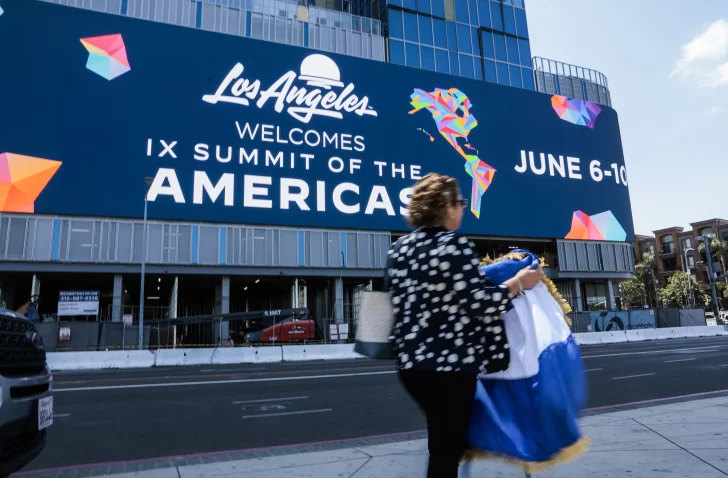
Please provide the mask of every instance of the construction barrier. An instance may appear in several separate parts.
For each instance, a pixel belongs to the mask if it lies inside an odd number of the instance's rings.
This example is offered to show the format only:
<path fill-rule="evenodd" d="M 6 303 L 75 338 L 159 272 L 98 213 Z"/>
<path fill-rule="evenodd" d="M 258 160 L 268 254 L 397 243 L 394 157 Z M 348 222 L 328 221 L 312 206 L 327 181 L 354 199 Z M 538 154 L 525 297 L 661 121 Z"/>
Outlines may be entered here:
<path fill-rule="evenodd" d="M 273 363 L 282 362 L 282 347 L 278 346 L 267 346 L 263 347 L 250 347 L 222 348 L 214 349 L 212 357 L 211 363 L 216 365 L 235 364 Z"/>
<path fill-rule="evenodd" d="M 334 345 L 288 346 L 282 347 L 282 357 L 284 362 L 293 361 L 328 360 L 365 358 L 354 352 L 354 344 L 332 344 Z"/>
<path fill-rule="evenodd" d="M 136 368 L 147 368 L 157 366 L 179 366 L 272 363 L 319 360 L 356 359 L 363 357 L 353 352 L 353 344 L 332 344 L 330 345 L 303 345 L 190 349 L 163 349 L 152 351 L 54 352 L 47 354 L 48 365 L 53 371 Z M 677 338 L 690 338 L 720 336 L 728 336 L 728 326 L 697 326 L 691 327 L 652 329 L 643 329 L 623 331 L 573 334 L 577 343 L 581 345 L 591 345 L 608 344 Z"/>
<path fill-rule="evenodd" d="M 156 354 L 152 351 L 146 350 L 137 350 L 133 351 L 84 352 L 59 352 L 47 354 L 47 364 L 50 369 L 54 371 L 77 370 L 118 369 L 135 368 L 149 368 L 155 366 L 155 358 Z"/>

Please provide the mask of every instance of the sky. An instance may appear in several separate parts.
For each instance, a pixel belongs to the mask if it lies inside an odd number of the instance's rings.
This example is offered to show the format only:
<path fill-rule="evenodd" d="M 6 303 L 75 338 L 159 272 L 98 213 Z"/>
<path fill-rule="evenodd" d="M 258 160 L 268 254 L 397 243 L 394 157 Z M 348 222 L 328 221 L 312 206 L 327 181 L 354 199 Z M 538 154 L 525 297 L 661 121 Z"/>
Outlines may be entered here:
<path fill-rule="evenodd" d="M 728 219 L 728 0 L 526 0 L 532 55 L 594 69 L 606 75 L 614 107 L 619 117 L 636 234 L 651 235 L 654 230 L 677 226 L 688 228 L 690 223 L 715 218 Z"/>

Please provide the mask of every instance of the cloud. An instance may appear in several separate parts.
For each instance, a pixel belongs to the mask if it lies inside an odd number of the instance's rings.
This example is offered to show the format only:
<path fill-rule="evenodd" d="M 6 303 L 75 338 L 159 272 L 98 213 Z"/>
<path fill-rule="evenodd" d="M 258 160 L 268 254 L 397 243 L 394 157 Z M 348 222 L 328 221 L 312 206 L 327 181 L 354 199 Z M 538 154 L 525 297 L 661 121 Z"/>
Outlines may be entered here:
<path fill-rule="evenodd" d="M 719 63 L 722 59 L 728 57 L 728 21 L 720 19 L 710 25 L 704 31 L 689 42 L 682 46 L 682 55 L 677 61 L 674 69 L 668 77 L 678 77 L 683 80 L 690 78 L 696 79 L 701 87 L 709 87 L 714 88 L 728 84 L 728 63 Z"/>
<path fill-rule="evenodd" d="M 719 107 L 715 106 L 717 107 L 713 107 L 706 113 L 709 115 L 715 115 L 723 111 L 724 109 L 723 107 Z"/>

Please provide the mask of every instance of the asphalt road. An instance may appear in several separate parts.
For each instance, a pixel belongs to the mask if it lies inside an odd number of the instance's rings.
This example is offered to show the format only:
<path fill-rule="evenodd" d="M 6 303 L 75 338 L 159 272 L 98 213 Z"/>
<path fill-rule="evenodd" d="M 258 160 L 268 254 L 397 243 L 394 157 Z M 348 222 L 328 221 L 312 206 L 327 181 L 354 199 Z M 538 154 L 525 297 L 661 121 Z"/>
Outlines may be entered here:
<path fill-rule="evenodd" d="M 137 460 L 202 453 L 331 441 L 424 430 L 423 418 L 401 389 L 391 363 L 362 360 L 261 365 L 215 366 L 55 374 L 55 424 L 50 428 L 47 448 L 26 470 Z M 636 406 L 728 393 L 728 340 L 720 338 L 699 339 L 584 347 L 583 354 L 589 379 L 590 396 L 588 406 L 592 413 Z"/>

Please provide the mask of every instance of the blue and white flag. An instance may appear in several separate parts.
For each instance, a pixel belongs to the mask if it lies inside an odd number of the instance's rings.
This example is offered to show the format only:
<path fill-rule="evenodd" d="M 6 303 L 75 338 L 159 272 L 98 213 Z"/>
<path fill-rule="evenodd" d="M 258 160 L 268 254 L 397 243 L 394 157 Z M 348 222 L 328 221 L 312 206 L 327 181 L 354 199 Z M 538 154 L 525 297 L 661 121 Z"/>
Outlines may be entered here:
<path fill-rule="evenodd" d="M 580 351 L 567 324 L 562 307 L 546 284 L 540 282 L 536 287 L 521 294 L 512 301 L 512 308 L 504 313 L 505 329 L 510 349 L 510 365 L 507 371 L 480 376 L 478 385 L 474 409 L 469 431 L 470 451 L 467 458 L 497 457 L 525 467 L 527 472 L 535 472 L 556 464 L 572 460 L 585 452 L 589 445 L 589 439 L 582 435 L 577 420 L 585 405 L 587 385 Z M 491 283 L 499 284 L 511 277 L 523 267 L 538 268 L 538 258 L 527 251 L 514 251 L 516 259 L 505 259 L 481 268 Z"/>

